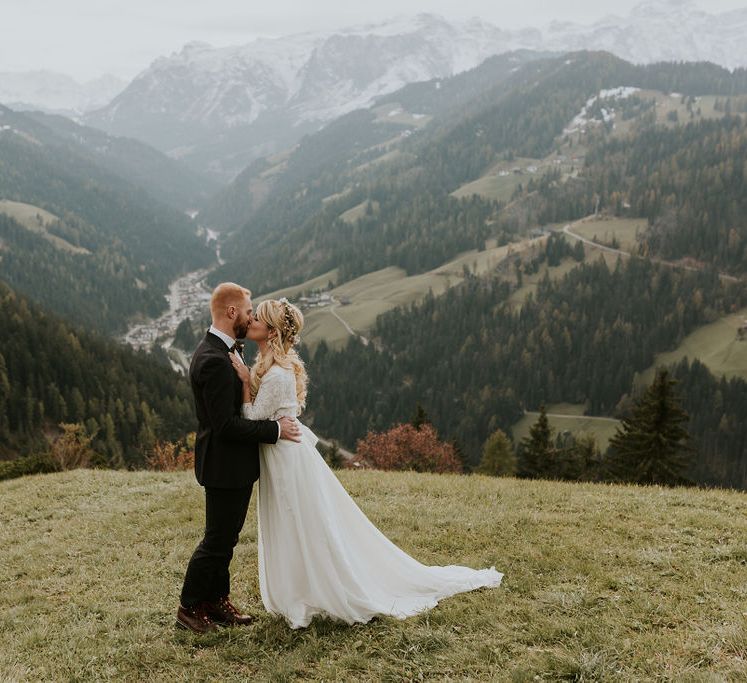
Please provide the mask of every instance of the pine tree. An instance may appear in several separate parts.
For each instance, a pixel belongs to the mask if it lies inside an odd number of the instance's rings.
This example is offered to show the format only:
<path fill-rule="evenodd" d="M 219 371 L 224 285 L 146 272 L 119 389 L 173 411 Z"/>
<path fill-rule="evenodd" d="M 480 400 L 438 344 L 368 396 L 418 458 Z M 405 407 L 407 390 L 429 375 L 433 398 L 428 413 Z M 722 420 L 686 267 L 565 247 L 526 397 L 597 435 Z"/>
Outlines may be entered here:
<path fill-rule="evenodd" d="M 419 430 L 425 424 L 432 424 L 422 405 L 419 402 L 416 407 L 416 411 L 411 421 L 412 426 Z"/>
<path fill-rule="evenodd" d="M 670 377 L 666 369 L 658 371 L 654 381 L 640 400 L 635 403 L 632 416 L 624 419 L 610 442 L 611 453 L 609 466 L 613 475 L 621 480 L 642 484 L 655 484 L 672 485 L 688 483 L 685 473 L 692 461 L 692 449 L 688 446 L 689 435 L 683 424 L 689 420 L 689 415 L 682 407 L 674 389 L 677 382 Z"/>
<path fill-rule="evenodd" d="M 547 475 L 555 449 L 552 444 L 552 430 L 549 424 L 544 403 L 540 408 L 540 413 L 538 419 L 530 429 L 529 436 L 522 439 L 520 446 L 520 465 L 519 472 L 520 476 L 530 478 L 538 478 Z"/>
<path fill-rule="evenodd" d="M 484 444 L 480 463 L 475 471 L 479 474 L 484 474 L 492 476 L 515 476 L 517 468 L 517 460 L 510 441 L 506 434 L 502 430 L 498 429 L 490 435 Z"/>
<path fill-rule="evenodd" d="M 453 450 L 455 456 L 461 464 L 463 473 L 470 473 L 474 466 L 470 463 L 459 442 L 457 439 L 451 439 L 449 442 Z"/>
<path fill-rule="evenodd" d="M 175 332 L 175 336 L 173 344 L 178 348 L 183 350 L 189 353 L 193 352 L 198 342 L 198 339 L 194 332 L 191 319 L 188 317 L 180 322 Z"/>

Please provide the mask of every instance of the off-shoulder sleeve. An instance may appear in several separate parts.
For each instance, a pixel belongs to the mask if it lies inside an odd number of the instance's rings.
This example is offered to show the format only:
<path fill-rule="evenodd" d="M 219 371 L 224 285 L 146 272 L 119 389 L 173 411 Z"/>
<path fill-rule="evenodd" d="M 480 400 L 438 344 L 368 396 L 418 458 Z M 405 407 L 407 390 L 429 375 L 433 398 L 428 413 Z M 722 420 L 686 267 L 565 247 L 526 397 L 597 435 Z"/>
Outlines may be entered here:
<path fill-rule="evenodd" d="M 242 408 L 242 416 L 249 420 L 275 419 L 277 413 L 295 402 L 295 380 L 291 374 L 280 371 L 274 371 L 266 374 L 263 378 L 254 403 L 243 403 Z"/>

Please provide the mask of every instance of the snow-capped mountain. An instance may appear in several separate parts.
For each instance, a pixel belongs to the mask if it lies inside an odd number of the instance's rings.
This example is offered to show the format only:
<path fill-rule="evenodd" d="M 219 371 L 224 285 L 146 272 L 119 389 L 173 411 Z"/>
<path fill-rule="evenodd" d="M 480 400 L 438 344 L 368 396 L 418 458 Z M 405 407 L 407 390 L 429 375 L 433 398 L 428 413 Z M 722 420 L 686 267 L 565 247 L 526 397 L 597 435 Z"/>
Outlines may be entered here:
<path fill-rule="evenodd" d="M 261 39 L 244 46 L 215 49 L 203 43 L 189 43 L 179 52 L 157 60 L 106 107 L 85 117 L 88 123 L 117 134 L 140 138 L 170 154 L 229 178 L 259 155 L 271 153 L 298 140 L 305 133 L 315 131 L 324 123 L 370 103 L 378 96 L 392 92 L 409 83 L 447 76 L 474 67 L 493 54 L 513 49 L 520 42 L 539 42 L 540 34 L 535 31 L 510 33 L 476 19 L 456 24 L 432 15 L 420 16 L 326 33 L 310 33 L 275 39 Z"/>
<path fill-rule="evenodd" d="M 91 110 L 99 108 L 107 104 L 120 92 L 125 88 L 128 82 L 108 74 L 85 83 L 80 83 L 65 74 L 48 71 L 29 71 L 27 72 L 0 72 L 0 102 L 16 110 L 35 110 L 72 116 L 77 116 Z"/>
<path fill-rule="evenodd" d="M 710 61 L 730 69 L 747 66 L 747 42 L 743 39 L 747 33 L 747 8 L 716 14 L 704 13 L 693 0 L 648 0 L 635 7 L 627 17 L 609 16 L 591 26 L 553 22 L 543 32 L 543 45 L 545 49 L 566 51 L 582 49 L 608 51 L 633 63 L 649 63 L 661 61 Z"/>
<path fill-rule="evenodd" d="M 86 122 L 115 134 L 139 138 L 196 167 L 227 180 L 254 159 L 286 147 L 327 122 L 354 109 L 369 105 L 379 96 L 390 93 L 408 83 L 445 77 L 474 67 L 490 56 L 516 49 L 566 51 L 583 49 L 606 50 L 637 64 L 665 60 L 712 61 L 730 67 L 747 65 L 747 9 L 715 15 L 703 12 L 691 0 L 648 0 L 634 9 L 627 18 L 608 17 L 590 26 L 555 22 L 544 29 L 504 30 L 483 21 L 451 22 L 437 16 L 425 14 L 325 33 L 310 33 L 272 39 L 260 39 L 243 46 L 214 48 L 204 43 L 189 43 L 180 52 L 158 59 L 107 106 L 86 116 Z"/>

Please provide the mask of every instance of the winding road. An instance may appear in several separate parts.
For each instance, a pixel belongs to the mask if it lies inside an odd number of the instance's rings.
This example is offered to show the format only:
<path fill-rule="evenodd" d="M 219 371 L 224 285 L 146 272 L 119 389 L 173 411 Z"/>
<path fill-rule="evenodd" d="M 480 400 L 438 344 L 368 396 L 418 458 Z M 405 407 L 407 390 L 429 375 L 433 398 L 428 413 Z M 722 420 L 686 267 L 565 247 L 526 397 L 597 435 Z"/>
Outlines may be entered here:
<path fill-rule="evenodd" d="M 339 302 L 335 301 L 329 309 L 330 313 L 342 324 L 350 335 L 356 337 L 360 338 L 363 344 L 367 346 L 369 342 L 367 338 L 359 334 L 338 314 L 336 310 L 339 305 Z"/>
<path fill-rule="evenodd" d="M 631 253 L 603 245 L 599 243 L 584 237 L 573 231 L 572 227 L 579 224 L 596 217 L 592 215 L 577 221 L 571 224 L 566 224 L 563 228 L 563 233 L 572 237 L 593 248 L 610 253 L 629 258 L 643 258 Z M 681 269 L 694 272 L 699 272 L 703 269 L 697 267 L 675 262 L 660 259 L 648 258 L 651 262 L 668 267 Z M 736 277 L 723 273 L 719 273 L 719 278 L 724 281 L 735 282 L 740 280 Z"/>

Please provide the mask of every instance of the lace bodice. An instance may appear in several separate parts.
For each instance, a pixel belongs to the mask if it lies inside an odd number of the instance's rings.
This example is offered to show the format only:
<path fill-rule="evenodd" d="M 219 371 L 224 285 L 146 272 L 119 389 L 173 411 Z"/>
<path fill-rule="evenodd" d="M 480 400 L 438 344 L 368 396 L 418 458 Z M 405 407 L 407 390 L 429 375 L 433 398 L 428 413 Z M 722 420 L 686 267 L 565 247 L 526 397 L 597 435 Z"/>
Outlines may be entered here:
<path fill-rule="evenodd" d="M 295 377 L 293 371 L 274 364 L 263 377 L 256 397 L 253 403 L 243 403 L 242 408 L 242 416 L 246 419 L 256 420 L 267 419 L 276 420 L 282 417 L 297 417 L 300 413 L 296 392 Z"/>

